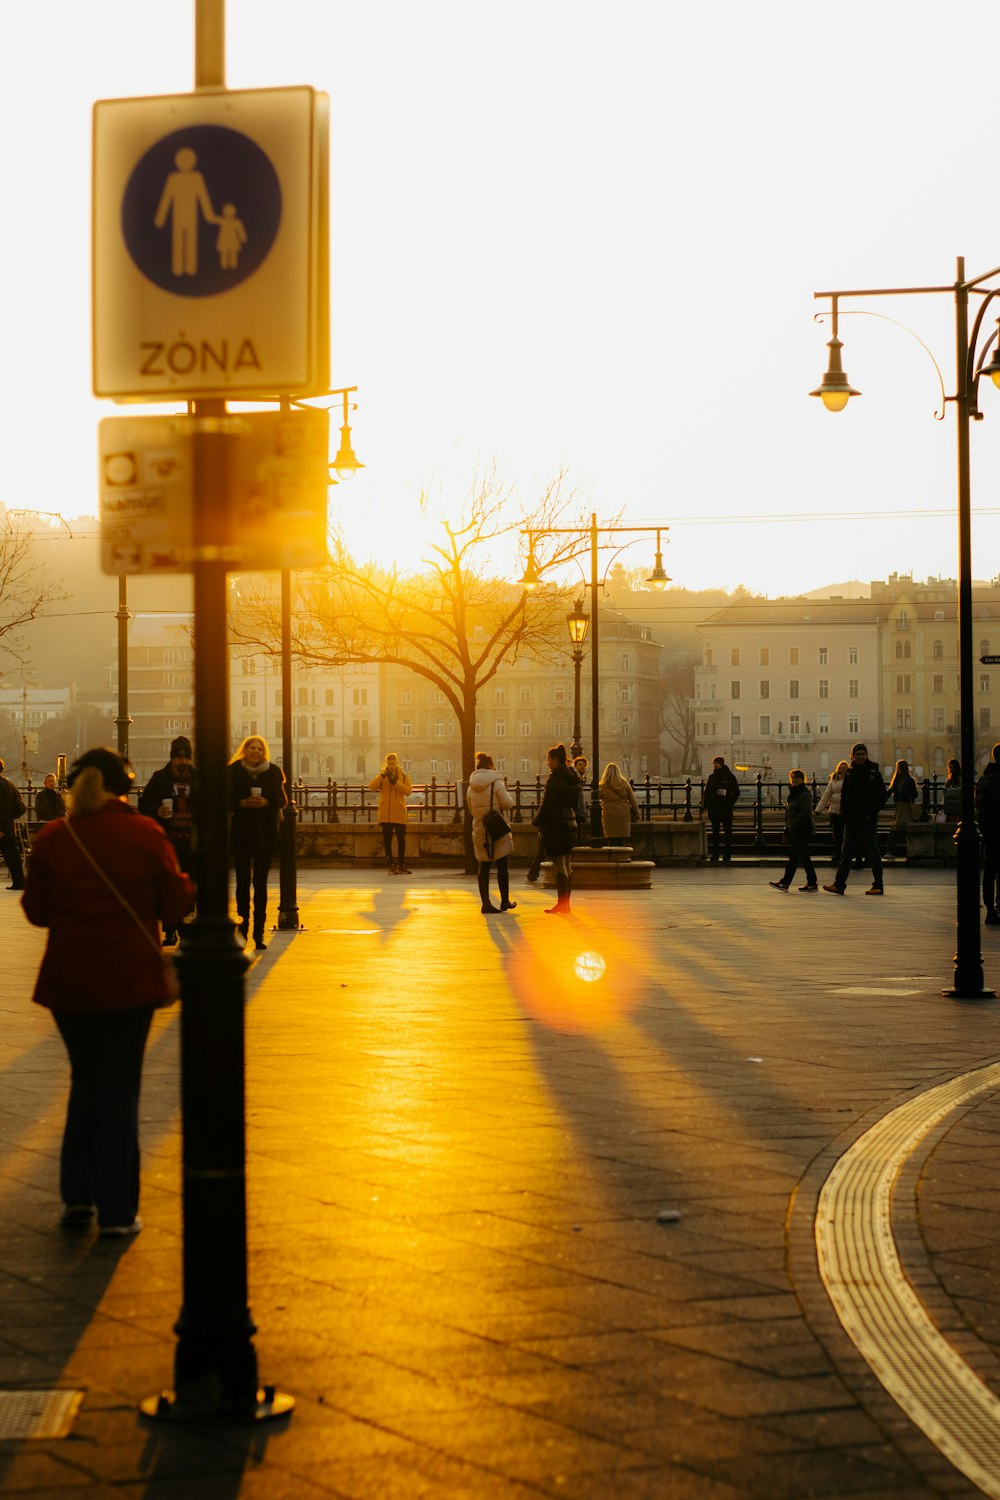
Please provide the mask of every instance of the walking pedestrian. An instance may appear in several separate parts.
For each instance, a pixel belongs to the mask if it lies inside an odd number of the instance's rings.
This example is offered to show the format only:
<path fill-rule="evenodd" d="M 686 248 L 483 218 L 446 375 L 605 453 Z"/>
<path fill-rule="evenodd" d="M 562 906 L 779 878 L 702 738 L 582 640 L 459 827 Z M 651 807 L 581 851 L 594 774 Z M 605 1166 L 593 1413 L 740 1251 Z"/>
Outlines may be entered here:
<path fill-rule="evenodd" d="M 812 797 L 803 770 L 795 768 L 789 772 L 789 790 L 785 806 L 785 827 L 789 850 L 787 864 L 781 880 L 768 882 L 772 887 L 787 892 L 799 866 L 803 868 L 806 884 L 798 889 L 803 892 L 816 892 L 819 887 L 816 873 L 809 854 L 809 844 L 814 828 Z"/>
<path fill-rule="evenodd" d="M 191 907 L 193 891 L 160 827 L 127 805 L 132 769 L 116 751 L 103 747 L 83 753 L 69 772 L 70 817 L 48 821 L 35 838 L 22 905 L 30 923 L 50 930 L 32 999 L 51 1010 L 71 1063 L 71 1084 L 60 1158 L 61 1222 L 68 1227 L 87 1227 L 96 1215 L 101 1235 L 122 1236 L 137 1234 L 140 1167 L 138 1114 L 143 1055 L 154 1009 L 170 1003 L 160 953 L 160 923 L 176 925 Z"/>
<path fill-rule="evenodd" d="M 831 773 L 828 783 L 816 808 L 816 815 L 828 814 L 834 845 L 834 853 L 831 859 L 832 863 L 839 864 L 843 848 L 844 830 L 844 820 L 840 809 L 843 781 L 850 764 L 845 760 L 841 760 Z"/>
<path fill-rule="evenodd" d="M 1000 911 L 998 907 L 998 883 L 1000 879 L 1000 742 L 993 747 L 991 760 L 986 766 L 975 788 L 976 816 L 984 847 L 983 882 L 983 900 L 986 910 L 985 925 L 1000 925 Z"/>
<path fill-rule="evenodd" d="M 24 815 L 26 808 L 20 793 L 11 780 L 4 774 L 5 762 L 0 758 L 0 852 L 6 864 L 11 881 L 7 890 L 23 890 L 25 885 L 24 867 L 20 848 L 15 831 L 15 822 Z"/>
<path fill-rule="evenodd" d="M 943 794 L 942 808 L 945 822 L 956 824 L 961 821 L 962 811 L 962 777 L 960 761 L 953 758 L 947 761 L 947 774 Z"/>
<path fill-rule="evenodd" d="M 35 797 L 35 819 L 40 825 L 57 818 L 65 817 L 66 811 L 65 801 L 58 789 L 56 776 L 50 773 L 45 776 L 42 787 Z"/>
<path fill-rule="evenodd" d="M 623 846 L 628 844 L 631 834 L 632 821 L 639 818 L 639 808 L 631 785 L 615 762 L 608 762 L 599 783 L 598 792 L 601 804 L 602 828 L 605 843 L 614 846 Z"/>
<path fill-rule="evenodd" d="M 916 782 L 910 773 L 907 761 L 900 758 L 896 763 L 888 789 L 888 796 L 892 798 L 894 804 L 893 821 L 889 832 L 885 859 L 895 860 L 901 833 L 903 846 L 905 849 L 906 829 L 916 816 L 916 804 L 918 797 L 918 790 Z"/>
<path fill-rule="evenodd" d="M 572 886 L 572 867 L 571 854 L 577 838 L 577 802 L 580 785 L 578 774 L 567 762 L 567 753 L 564 744 L 558 744 L 547 751 L 547 762 L 550 772 L 539 808 L 533 821 L 541 830 L 543 850 L 553 861 L 557 891 L 556 905 L 546 909 L 547 914 L 564 914 L 569 912 Z"/>
<path fill-rule="evenodd" d="M 713 758 L 713 769 L 705 782 L 701 806 L 707 811 L 711 824 L 710 864 L 718 864 L 721 844 L 723 864 L 730 864 L 734 810 L 741 791 L 739 783 L 733 773 L 726 765 L 724 757 L 720 755 Z"/>
<path fill-rule="evenodd" d="M 871 866 L 873 884 L 864 894 L 878 896 L 884 895 L 882 862 L 877 839 L 877 817 L 886 800 L 887 791 L 878 767 L 868 760 L 867 747 L 861 742 L 852 747 L 851 764 L 844 778 L 841 796 L 841 809 L 845 824 L 845 838 L 841 861 L 833 882 L 822 887 L 827 892 L 844 895 L 855 853 L 864 851 Z"/>
<path fill-rule="evenodd" d="M 466 802 L 472 818 L 473 847 L 478 862 L 478 881 L 482 913 L 489 914 L 515 909 L 517 903 L 510 900 L 508 859 L 513 850 L 513 837 L 509 830 L 498 838 L 492 836 L 488 825 L 491 813 L 505 814 L 515 806 L 515 799 L 496 770 L 493 757 L 484 751 L 476 754 L 476 767 L 469 779 Z M 497 867 L 497 880 L 501 903 L 498 908 L 491 903 L 489 889 L 490 871 L 493 861 Z"/>
<path fill-rule="evenodd" d="M 368 785 L 369 790 L 379 792 L 377 819 L 382 829 L 384 849 L 388 874 L 409 874 L 413 872 L 405 865 L 407 806 L 406 798 L 412 789 L 411 778 L 401 766 L 395 753 L 389 752 L 381 770 Z M 392 847 L 394 834 L 397 848 L 397 862 L 393 864 Z"/>
<path fill-rule="evenodd" d="M 581 754 L 573 759 L 572 765 L 579 779 L 580 783 L 578 794 L 576 816 L 577 824 L 578 844 L 582 845 L 590 843 L 590 822 L 588 815 L 586 800 L 587 774 L 589 766 L 588 758 Z"/>
<path fill-rule="evenodd" d="M 140 813 L 159 821 L 176 853 L 181 870 L 194 880 L 194 863 L 192 839 L 194 806 L 197 793 L 192 757 L 193 753 L 190 739 L 182 735 L 176 737 L 170 744 L 170 758 L 167 764 L 153 773 L 139 797 L 138 806 Z M 163 937 L 164 946 L 170 946 L 178 942 L 177 928 L 166 928 Z"/>
<path fill-rule="evenodd" d="M 251 735 L 243 740 L 229 766 L 229 803 L 231 815 L 231 849 L 235 871 L 236 903 L 239 920 L 238 930 L 243 942 L 247 941 L 250 924 L 251 885 L 253 893 L 253 934 L 255 951 L 266 950 L 265 938 L 268 875 L 275 851 L 279 818 L 287 802 L 284 774 L 271 762 L 269 746 L 263 736 Z"/>

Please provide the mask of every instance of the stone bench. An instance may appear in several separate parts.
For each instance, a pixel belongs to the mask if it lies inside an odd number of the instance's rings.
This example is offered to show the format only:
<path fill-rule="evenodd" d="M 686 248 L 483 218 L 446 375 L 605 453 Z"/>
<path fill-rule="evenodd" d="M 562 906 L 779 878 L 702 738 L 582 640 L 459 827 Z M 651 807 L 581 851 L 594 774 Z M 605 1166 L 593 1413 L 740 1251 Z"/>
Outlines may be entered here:
<path fill-rule="evenodd" d="M 650 889 L 654 861 L 632 859 L 633 849 L 627 846 L 578 846 L 572 851 L 573 889 Z M 542 861 L 543 885 L 554 889 L 556 883 L 554 866 L 551 861 Z"/>

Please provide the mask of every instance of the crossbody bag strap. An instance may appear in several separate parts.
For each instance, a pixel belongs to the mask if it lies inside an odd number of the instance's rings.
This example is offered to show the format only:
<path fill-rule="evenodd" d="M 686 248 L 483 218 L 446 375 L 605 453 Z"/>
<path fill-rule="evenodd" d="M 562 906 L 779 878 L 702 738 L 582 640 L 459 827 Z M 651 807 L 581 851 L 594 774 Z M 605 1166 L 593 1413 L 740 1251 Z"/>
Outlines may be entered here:
<path fill-rule="evenodd" d="M 161 949 L 154 939 L 143 921 L 81 840 L 68 817 L 65 822 L 67 830 L 90 863 L 145 936 L 159 956 Z"/>

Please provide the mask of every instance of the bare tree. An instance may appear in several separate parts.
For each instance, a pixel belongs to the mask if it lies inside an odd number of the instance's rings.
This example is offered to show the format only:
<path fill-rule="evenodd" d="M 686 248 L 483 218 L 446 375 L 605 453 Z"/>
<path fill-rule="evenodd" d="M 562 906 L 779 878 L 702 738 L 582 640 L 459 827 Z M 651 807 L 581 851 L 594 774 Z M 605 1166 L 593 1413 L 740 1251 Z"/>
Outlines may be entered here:
<path fill-rule="evenodd" d="M 701 770 L 697 747 L 695 714 L 692 705 L 694 690 L 694 668 L 692 662 L 679 662 L 667 670 L 662 676 L 661 727 L 668 747 L 664 751 L 668 774 L 687 774 Z"/>
<path fill-rule="evenodd" d="M 540 569 L 563 563 L 585 550 L 589 523 L 574 512 L 575 495 L 565 490 L 561 472 L 526 515 L 514 503 L 511 490 L 500 483 L 495 466 L 475 474 L 457 520 L 441 522 L 441 540 L 431 547 L 418 572 L 405 575 L 353 560 L 338 536 L 333 538 L 331 566 L 299 579 L 292 642 L 292 653 L 306 665 L 340 666 L 350 663 L 389 663 L 405 667 L 439 688 L 451 706 L 460 729 L 462 778 L 467 779 L 474 765 L 477 696 L 503 666 L 525 655 L 551 660 L 565 654 L 564 631 L 565 590 L 551 587 L 532 597 L 517 583 L 494 576 L 497 550 L 515 554 L 510 544 L 522 528 L 568 527 L 568 534 L 536 538 L 535 559 Z M 236 638 L 274 651 L 281 634 L 275 598 L 259 588 L 244 599 L 232 629 Z"/>
<path fill-rule="evenodd" d="M 50 605 L 66 597 L 63 591 L 49 580 L 44 565 L 33 561 L 33 533 L 28 515 L 7 513 L 0 505 L 0 653 L 22 666 L 26 660 L 25 628 L 34 620 L 45 613 Z"/>

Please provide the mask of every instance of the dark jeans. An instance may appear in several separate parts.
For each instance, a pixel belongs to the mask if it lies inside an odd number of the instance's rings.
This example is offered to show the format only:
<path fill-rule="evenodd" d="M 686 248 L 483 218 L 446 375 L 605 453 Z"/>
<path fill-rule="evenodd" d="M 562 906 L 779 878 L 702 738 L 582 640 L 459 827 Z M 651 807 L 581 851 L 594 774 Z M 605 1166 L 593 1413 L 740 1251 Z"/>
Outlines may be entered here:
<path fill-rule="evenodd" d="M 790 837 L 788 859 L 781 883 L 786 886 L 790 885 L 798 868 L 802 866 L 807 885 L 818 885 L 816 872 L 811 860 L 808 845 L 810 840 L 806 837 Z"/>
<path fill-rule="evenodd" d="M 842 815 L 830 813 L 829 818 L 834 847 L 834 857 L 839 861 L 843 850 L 844 834 L 844 820 Z"/>
<path fill-rule="evenodd" d="M 983 900 L 987 911 L 997 911 L 997 888 L 1000 877 L 1000 837 L 984 836 L 983 843 L 984 854 L 983 873 Z"/>
<path fill-rule="evenodd" d="M 9 872 L 12 886 L 21 889 L 24 885 L 24 874 L 22 858 L 16 837 L 14 834 L 0 838 L 0 851 Z"/>
<path fill-rule="evenodd" d="M 70 1058 L 72 1078 L 61 1152 L 60 1191 L 64 1204 L 96 1204 L 100 1225 L 131 1225 L 139 1203 L 140 1160 L 138 1132 L 138 1113 L 143 1055 L 153 1013 L 152 1006 L 114 1012 L 77 1015 L 52 1013 Z"/>
<path fill-rule="evenodd" d="M 392 864 L 392 845 L 393 833 L 395 833 L 398 852 L 398 863 L 401 865 L 405 863 L 406 824 L 383 822 L 381 826 L 382 830 L 385 856 L 388 863 Z"/>
<path fill-rule="evenodd" d="M 840 889 L 846 886 L 853 859 L 863 849 L 871 867 L 874 887 L 881 888 L 883 884 L 883 870 L 881 857 L 878 845 L 876 819 L 866 819 L 858 822 L 847 822 L 845 832 L 845 839 L 842 857 L 835 878 L 835 883 Z"/>
<path fill-rule="evenodd" d="M 234 851 L 235 889 L 237 911 L 243 921 L 249 923 L 251 883 L 253 891 L 253 930 L 255 936 L 263 936 L 266 923 L 267 889 L 268 877 L 273 855 L 273 844 L 268 843 L 251 850 Z"/>
<path fill-rule="evenodd" d="M 723 836 L 723 858 L 728 861 L 731 856 L 733 813 L 731 809 L 721 813 L 709 812 L 711 824 L 711 840 L 710 853 L 713 860 L 718 858 L 720 850 L 720 828 Z"/>

